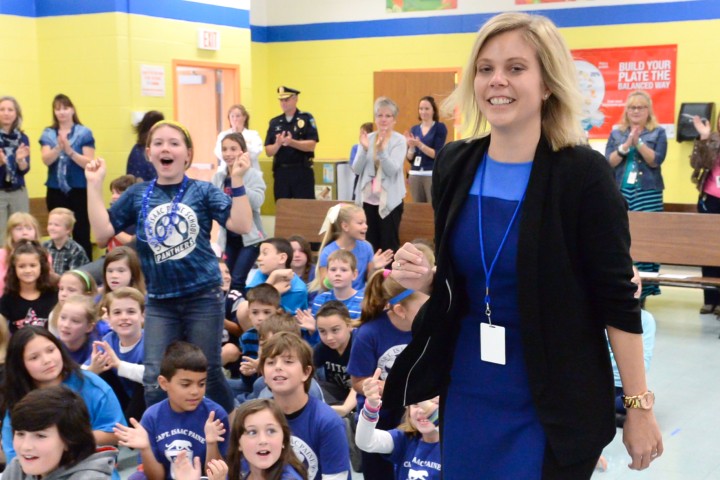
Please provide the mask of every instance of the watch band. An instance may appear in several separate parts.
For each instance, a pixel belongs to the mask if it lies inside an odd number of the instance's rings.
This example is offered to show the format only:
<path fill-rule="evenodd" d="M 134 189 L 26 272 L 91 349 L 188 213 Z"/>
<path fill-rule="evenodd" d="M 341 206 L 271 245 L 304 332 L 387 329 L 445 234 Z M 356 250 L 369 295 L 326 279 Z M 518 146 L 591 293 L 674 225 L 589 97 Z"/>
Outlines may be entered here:
<path fill-rule="evenodd" d="M 623 400 L 623 404 L 626 409 L 650 409 L 654 402 L 654 393 L 649 390 L 639 395 L 631 396 L 627 396 L 623 395 L 622 400 Z"/>

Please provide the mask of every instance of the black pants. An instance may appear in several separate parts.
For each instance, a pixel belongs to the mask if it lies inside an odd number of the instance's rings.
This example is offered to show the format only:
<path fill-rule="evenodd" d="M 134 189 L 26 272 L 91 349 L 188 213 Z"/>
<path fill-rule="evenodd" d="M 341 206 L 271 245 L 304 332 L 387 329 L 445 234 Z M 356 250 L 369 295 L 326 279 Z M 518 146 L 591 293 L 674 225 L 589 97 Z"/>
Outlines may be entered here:
<path fill-rule="evenodd" d="M 404 208 L 402 201 L 387 217 L 381 219 L 379 215 L 379 206 L 363 203 L 363 208 L 365 212 L 367 220 L 368 228 L 366 236 L 366 240 L 371 243 L 374 249 L 380 249 L 384 250 L 391 249 L 395 252 L 400 248 L 399 228 Z"/>
<path fill-rule="evenodd" d="M 703 193 L 698 200 L 697 209 L 698 213 L 707 214 L 716 214 L 720 213 L 720 198 Z M 720 305 L 720 293 L 716 288 L 706 289 L 704 291 L 704 304 L 711 305 Z M 702 266 L 702 276 L 707 277 L 720 277 L 720 267 Z M 712 241 L 710 238 L 708 241 Z"/>
<path fill-rule="evenodd" d="M 567 466 L 561 466 L 549 446 L 546 446 L 543 462 L 542 476 L 542 480 L 589 480 L 593 474 L 596 465 L 601 453 L 600 452 L 588 459 L 579 463 Z"/>
<path fill-rule="evenodd" d="M 47 188 L 46 205 L 49 213 L 52 209 L 63 207 L 73 210 L 76 220 L 72 235 L 73 239 L 81 245 L 86 252 L 90 260 L 92 260 L 92 246 L 90 240 L 90 227 L 87 208 L 87 189 L 72 188 L 67 194 L 63 193 L 60 189 Z"/>
<path fill-rule="evenodd" d="M 279 166 L 273 170 L 274 178 L 274 196 L 276 201 L 282 198 L 290 198 L 311 199 L 315 199 L 315 187 L 314 173 L 312 167 L 301 166 L 284 168 Z"/>

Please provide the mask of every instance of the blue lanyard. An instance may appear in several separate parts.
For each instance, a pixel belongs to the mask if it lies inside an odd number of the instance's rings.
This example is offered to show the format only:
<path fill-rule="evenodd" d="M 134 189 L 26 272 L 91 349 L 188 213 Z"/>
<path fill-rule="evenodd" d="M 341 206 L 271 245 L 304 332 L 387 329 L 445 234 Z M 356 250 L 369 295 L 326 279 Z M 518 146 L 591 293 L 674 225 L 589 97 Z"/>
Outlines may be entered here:
<path fill-rule="evenodd" d="M 479 182 L 478 201 L 478 223 L 480 247 L 482 263 L 485 275 L 485 300 L 486 308 L 485 313 L 488 319 L 488 323 L 492 326 L 490 302 L 490 281 L 493 271 L 507 240 L 509 234 L 521 208 L 527 189 L 526 189 L 518 203 L 501 242 L 489 268 L 488 268 L 485 254 L 482 221 L 482 193 L 486 166 L 489 161 L 488 155 L 486 153 L 481 169 Z"/>

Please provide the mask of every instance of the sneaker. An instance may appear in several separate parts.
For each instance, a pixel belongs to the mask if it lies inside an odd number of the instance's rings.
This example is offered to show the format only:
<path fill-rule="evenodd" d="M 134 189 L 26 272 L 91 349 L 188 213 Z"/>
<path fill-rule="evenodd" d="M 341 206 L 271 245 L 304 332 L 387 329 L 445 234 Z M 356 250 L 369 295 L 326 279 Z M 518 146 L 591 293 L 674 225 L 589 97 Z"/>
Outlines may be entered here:
<path fill-rule="evenodd" d="M 700 308 L 699 313 L 702 314 L 708 314 L 713 313 L 718 314 L 719 310 L 720 312 L 720 307 L 713 305 L 709 304 L 705 304 Z"/>

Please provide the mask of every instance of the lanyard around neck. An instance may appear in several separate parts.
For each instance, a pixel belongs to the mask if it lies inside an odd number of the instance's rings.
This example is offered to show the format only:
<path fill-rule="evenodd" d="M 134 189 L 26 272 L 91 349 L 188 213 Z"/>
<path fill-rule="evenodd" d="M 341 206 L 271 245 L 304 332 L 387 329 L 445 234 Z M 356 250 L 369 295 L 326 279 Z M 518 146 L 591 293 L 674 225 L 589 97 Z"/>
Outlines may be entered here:
<path fill-rule="evenodd" d="M 486 260 L 482 222 L 483 217 L 482 210 L 482 196 L 484 179 L 487 165 L 490 160 L 488 155 L 486 154 L 481 167 L 479 182 L 478 201 L 478 225 L 480 246 L 482 263 L 485 276 L 485 303 L 486 307 L 485 314 L 490 325 L 492 325 L 490 303 L 491 305 L 490 289 L 491 281 L 491 277 L 497 262 L 508 238 L 513 225 L 521 209 L 525 197 L 526 189 L 519 201 L 511 218 L 495 255 L 489 267 Z"/>

